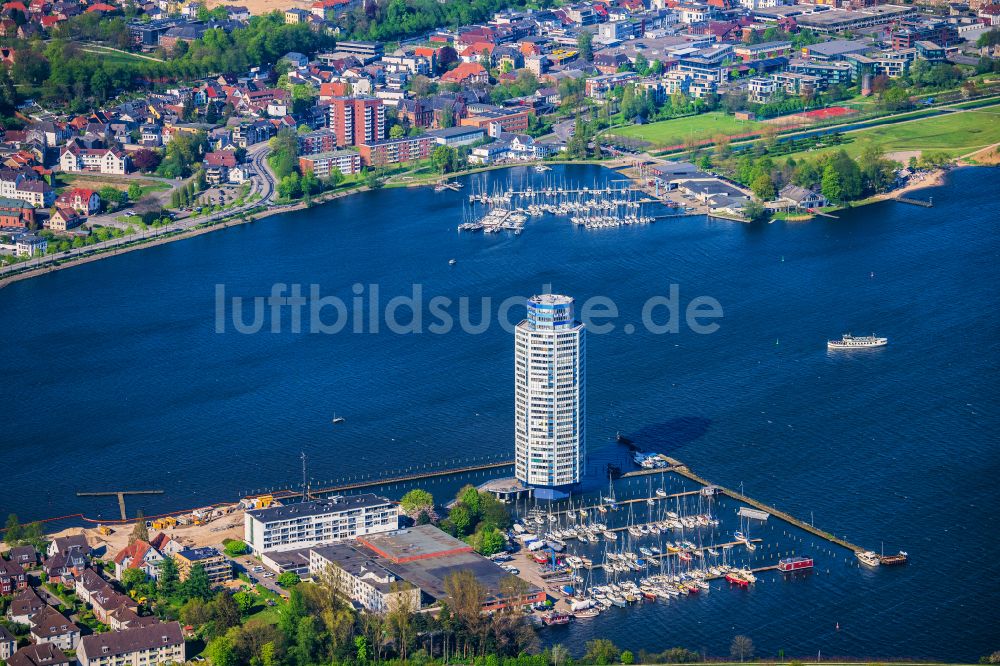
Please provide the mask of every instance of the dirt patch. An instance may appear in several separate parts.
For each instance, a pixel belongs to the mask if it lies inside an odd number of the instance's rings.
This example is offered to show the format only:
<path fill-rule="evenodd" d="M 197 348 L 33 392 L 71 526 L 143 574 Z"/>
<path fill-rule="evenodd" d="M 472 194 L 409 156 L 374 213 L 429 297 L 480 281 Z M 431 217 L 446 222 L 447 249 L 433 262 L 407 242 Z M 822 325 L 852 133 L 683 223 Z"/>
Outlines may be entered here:
<path fill-rule="evenodd" d="M 920 158 L 922 151 L 918 150 L 908 150 L 906 151 L 896 151 L 887 153 L 885 157 L 890 160 L 896 161 L 906 166 L 911 157 Z"/>
<path fill-rule="evenodd" d="M 226 539 L 243 539 L 243 511 L 237 511 L 206 524 L 181 526 L 163 530 L 149 528 L 150 538 L 162 531 L 183 545 L 192 547 L 211 546 L 218 546 Z M 86 536 L 90 545 L 96 549 L 107 548 L 101 559 L 110 559 L 126 546 L 133 528 L 132 524 L 114 526 L 112 535 L 101 535 L 96 528 L 73 527 L 48 535 L 51 538 L 81 534 Z"/>

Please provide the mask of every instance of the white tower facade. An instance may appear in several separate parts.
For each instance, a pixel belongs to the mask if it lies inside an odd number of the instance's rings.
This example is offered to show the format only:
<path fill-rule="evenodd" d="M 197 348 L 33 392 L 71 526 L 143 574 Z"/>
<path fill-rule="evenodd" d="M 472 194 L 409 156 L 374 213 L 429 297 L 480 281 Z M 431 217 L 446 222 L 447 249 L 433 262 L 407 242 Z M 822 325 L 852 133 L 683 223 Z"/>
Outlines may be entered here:
<path fill-rule="evenodd" d="M 585 326 L 574 319 L 573 298 L 564 295 L 544 294 L 529 298 L 527 305 L 527 318 L 515 328 L 515 475 L 520 481 L 535 488 L 536 497 L 544 497 L 546 489 L 570 486 L 581 481 L 585 462 L 585 419 L 586 403 Z"/>

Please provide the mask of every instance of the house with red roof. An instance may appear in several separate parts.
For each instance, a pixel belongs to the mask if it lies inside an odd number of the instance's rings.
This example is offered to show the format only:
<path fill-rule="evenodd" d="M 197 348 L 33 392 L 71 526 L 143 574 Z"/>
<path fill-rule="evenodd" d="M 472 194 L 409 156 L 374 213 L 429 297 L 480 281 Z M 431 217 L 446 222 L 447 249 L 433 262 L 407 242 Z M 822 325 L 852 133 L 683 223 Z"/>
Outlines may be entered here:
<path fill-rule="evenodd" d="M 465 62 L 460 64 L 454 69 L 442 75 L 441 81 L 445 83 L 467 84 L 488 83 L 488 74 L 484 67 L 478 62 Z"/>
<path fill-rule="evenodd" d="M 85 11 L 85 13 L 100 12 L 113 12 L 118 10 L 118 8 L 114 6 L 104 3 L 96 3 L 88 7 Z"/>
<path fill-rule="evenodd" d="M 82 224 L 83 218 L 79 215 L 77 211 L 69 207 L 61 207 L 57 206 L 55 210 L 44 224 L 44 227 L 52 231 L 68 231 Z"/>
<path fill-rule="evenodd" d="M 96 191 L 85 188 L 74 188 L 64 193 L 58 197 L 56 203 L 57 207 L 66 207 L 72 209 L 85 216 L 93 214 L 100 210 L 100 196 Z"/>
<path fill-rule="evenodd" d="M 151 578 L 156 578 L 159 570 L 159 563 L 164 556 L 147 541 L 137 539 L 120 551 L 114 558 L 115 568 L 115 577 L 120 581 L 124 572 L 129 569 L 141 569 Z"/>
<path fill-rule="evenodd" d="M 494 44 L 486 42 L 476 42 L 463 50 L 460 54 L 460 59 L 464 62 L 480 62 L 484 52 L 487 56 L 491 56 L 495 48 Z"/>

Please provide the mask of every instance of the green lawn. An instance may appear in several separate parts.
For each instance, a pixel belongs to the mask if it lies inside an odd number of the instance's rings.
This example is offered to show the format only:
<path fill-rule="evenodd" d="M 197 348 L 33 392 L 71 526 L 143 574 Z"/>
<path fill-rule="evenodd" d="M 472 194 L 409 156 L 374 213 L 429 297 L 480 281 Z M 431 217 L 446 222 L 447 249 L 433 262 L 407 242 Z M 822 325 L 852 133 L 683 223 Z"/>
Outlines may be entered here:
<path fill-rule="evenodd" d="M 102 60 L 123 64 L 147 63 L 160 60 L 149 56 L 143 57 L 137 54 L 133 54 L 116 50 L 96 44 L 82 42 L 78 44 L 84 52 L 91 53 L 100 56 Z"/>
<path fill-rule="evenodd" d="M 763 124 L 755 121 L 743 121 L 722 112 L 710 112 L 693 116 L 661 121 L 644 125 L 636 125 L 608 130 L 608 134 L 640 139 L 662 148 L 682 145 L 686 139 L 692 136 L 701 141 L 707 141 L 719 134 L 730 136 L 744 134 L 756 131 Z"/>
<path fill-rule="evenodd" d="M 1000 141 L 1000 104 L 990 107 L 928 118 L 892 125 L 878 126 L 845 134 L 853 141 L 843 147 L 850 155 L 857 156 L 867 144 L 874 142 L 879 145 L 888 153 L 899 151 L 929 151 L 946 153 L 953 158 Z M 800 152 L 791 154 L 797 159 L 807 156 L 814 157 L 841 147 Z"/>

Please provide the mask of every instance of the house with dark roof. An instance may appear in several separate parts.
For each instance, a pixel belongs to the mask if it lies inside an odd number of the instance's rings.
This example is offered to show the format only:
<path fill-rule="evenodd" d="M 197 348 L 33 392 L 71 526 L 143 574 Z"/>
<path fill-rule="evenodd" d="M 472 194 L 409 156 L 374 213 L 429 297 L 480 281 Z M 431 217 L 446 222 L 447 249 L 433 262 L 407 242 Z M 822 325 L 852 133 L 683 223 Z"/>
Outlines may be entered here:
<path fill-rule="evenodd" d="M 783 203 L 787 202 L 792 207 L 803 209 L 809 209 L 822 207 L 827 205 L 827 200 L 823 195 L 807 188 L 797 186 L 792 184 L 787 184 L 780 190 L 778 200 Z"/>
<path fill-rule="evenodd" d="M 46 606 L 31 618 L 30 625 L 30 637 L 36 644 L 49 643 L 62 650 L 75 650 L 80 640 L 81 634 L 79 627 L 53 608 Z"/>
<path fill-rule="evenodd" d="M 39 644 L 31 644 L 22 648 L 13 654 L 7 661 L 8 666 L 69 666 L 71 660 L 57 647 L 49 642 Z"/>
<path fill-rule="evenodd" d="M 20 565 L 26 569 L 36 566 L 38 562 L 38 554 L 34 546 L 30 545 L 14 546 L 9 550 L 10 560 Z M 6 200 L 11 204 L 19 205 L 22 211 L 26 205 L 22 202 L 17 200 Z M 0 200 L 0 211 L 3 211 L 4 200 Z M 33 214 L 33 208 L 27 207 L 29 208 Z"/>
<path fill-rule="evenodd" d="M 32 617 L 47 606 L 36 593 L 32 587 L 27 587 L 17 591 L 14 595 L 7 612 L 7 616 L 12 622 L 24 625 L 28 625 Z"/>
<path fill-rule="evenodd" d="M 146 626 L 131 628 L 116 632 L 88 635 L 80 642 L 77 657 L 80 666 L 105 666 L 124 663 L 141 664 L 183 663 L 185 659 L 185 646 L 180 624 L 176 622 L 157 623 Z"/>
<path fill-rule="evenodd" d="M 17 647 L 17 640 L 6 627 L 0 625 L 0 661 L 7 662 L 16 651 Z"/>
<path fill-rule="evenodd" d="M 71 551 L 78 551 L 81 555 L 89 556 L 91 549 L 85 535 L 81 534 L 55 537 L 49 544 L 46 553 L 50 557 L 59 553 L 67 554 Z"/>
<path fill-rule="evenodd" d="M 24 568 L 16 562 L 0 559 L 0 594 L 5 595 L 10 595 L 16 590 L 27 587 L 27 578 Z"/>

